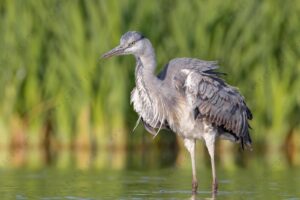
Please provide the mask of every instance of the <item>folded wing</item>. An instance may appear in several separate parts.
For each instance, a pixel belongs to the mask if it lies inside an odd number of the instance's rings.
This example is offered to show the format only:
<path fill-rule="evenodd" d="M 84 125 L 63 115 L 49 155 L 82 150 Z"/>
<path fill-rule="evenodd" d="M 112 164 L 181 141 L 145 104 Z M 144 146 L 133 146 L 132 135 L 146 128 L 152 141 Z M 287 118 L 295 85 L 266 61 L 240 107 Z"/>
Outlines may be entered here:
<path fill-rule="evenodd" d="M 244 100 L 244 97 L 239 93 L 237 89 L 225 83 L 218 72 L 214 71 L 217 68 L 216 63 L 201 61 L 194 67 L 190 66 L 181 68 L 181 69 L 174 77 L 174 83 L 181 92 L 183 91 L 189 104 L 194 108 L 195 119 L 204 118 L 208 121 L 228 132 L 236 135 L 241 141 L 243 149 L 245 144 L 251 147 L 251 139 L 249 133 L 249 125 L 248 120 L 252 119 L 252 115 Z M 201 67 L 202 63 L 205 67 Z M 208 67 L 211 63 L 212 67 Z"/>

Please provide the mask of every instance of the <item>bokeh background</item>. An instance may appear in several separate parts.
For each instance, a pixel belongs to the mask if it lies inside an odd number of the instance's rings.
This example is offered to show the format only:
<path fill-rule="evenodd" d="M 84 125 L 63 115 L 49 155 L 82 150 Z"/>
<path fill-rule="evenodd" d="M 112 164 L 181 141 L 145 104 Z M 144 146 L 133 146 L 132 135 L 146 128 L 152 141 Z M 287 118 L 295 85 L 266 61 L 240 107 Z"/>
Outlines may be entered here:
<path fill-rule="evenodd" d="M 300 1 L 252 0 L 254 1 L 230 0 L 223 1 L 215 0 L 191 1 L 171 0 L 155 1 L 115 0 L 105 1 L 63 0 L 40 1 L 32 0 L 1 0 L 0 5 L 0 169 L 15 168 L 38 169 L 49 165 L 55 168 L 103 169 L 154 168 L 189 165 L 189 157 L 184 148 L 180 139 L 171 133 L 162 131 L 155 139 L 140 126 L 132 133 L 137 117 L 129 102 L 130 92 L 134 86 L 134 72 L 135 60 L 132 56 L 113 58 L 109 60 L 99 60 L 100 55 L 117 45 L 122 34 L 130 30 L 136 30 L 141 32 L 152 41 L 157 53 L 158 71 L 173 57 L 194 57 L 206 60 L 218 60 L 221 66 L 220 71 L 228 73 L 225 78 L 228 83 L 239 87 L 254 115 L 251 132 L 254 143 L 254 152 L 244 152 L 236 145 L 225 142 L 218 142 L 218 166 L 233 169 L 261 162 L 276 168 L 296 167 L 300 165 L 299 151 L 300 147 Z M 204 146 L 199 142 L 197 153 L 198 159 L 209 165 L 209 161 Z"/>

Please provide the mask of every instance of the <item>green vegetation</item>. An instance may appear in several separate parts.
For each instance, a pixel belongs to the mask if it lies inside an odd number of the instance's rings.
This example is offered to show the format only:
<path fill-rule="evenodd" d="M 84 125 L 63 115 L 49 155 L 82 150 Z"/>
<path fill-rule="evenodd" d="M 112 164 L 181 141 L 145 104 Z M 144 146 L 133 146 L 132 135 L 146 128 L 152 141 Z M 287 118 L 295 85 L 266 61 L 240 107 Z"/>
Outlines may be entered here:
<path fill-rule="evenodd" d="M 120 36 L 128 30 L 137 30 L 149 37 L 156 49 L 159 68 L 173 57 L 195 57 L 207 60 L 220 60 L 221 70 L 229 75 L 225 78 L 230 84 L 238 86 L 245 97 L 254 114 L 254 119 L 251 123 L 254 142 L 261 144 L 267 144 L 279 148 L 287 138 L 292 138 L 290 142 L 299 146 L 300 98 L 300 1 L 257 0 L 251 1 L 200 1 L 196 0 L 190 1 L 171 0 L 157 1 L 136 1 L 132 0 L 116 1 L 53 0 L 49 1 L 24 0 L 2 0 L 0 6 L 0 144 L 5 146 L 10 144 L 15 146 L 30 145 L 54 145 L 64 147 L 108 147 L 123 148 L 130 143 L 135 145 L 142 142 L 142 134 L 137 134 L 133 137 L 128 138 L 137 117 L 133 112 L 129 104 L 129 94 L 134 85 L 134 58 L 115 58 L 108 61 L 99 61 L 100 55 L 118 44 Z M 143 131 L 141 126 L 137 132 Z"/>

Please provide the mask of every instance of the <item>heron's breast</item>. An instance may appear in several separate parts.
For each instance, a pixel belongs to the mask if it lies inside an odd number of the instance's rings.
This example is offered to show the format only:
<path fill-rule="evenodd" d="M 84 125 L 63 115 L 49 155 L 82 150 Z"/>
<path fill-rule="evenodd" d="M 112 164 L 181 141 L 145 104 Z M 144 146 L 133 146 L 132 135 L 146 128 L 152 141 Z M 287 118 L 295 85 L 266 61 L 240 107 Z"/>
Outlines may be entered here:
<path fill-rule="evenodd" d="M 140 88 L 134 88 L 131 95 L 131 101 L 133 105 L 134 110 L 141 116 L 146 123 L 153 127 L 158 127 L 156 126 L 165 120 L 165 116 L 162 109 L 159 107 L 158 102 L 154 99 L 150 99 L 149 97 L 149 93 L 148 93 L 144 90 Z"/>

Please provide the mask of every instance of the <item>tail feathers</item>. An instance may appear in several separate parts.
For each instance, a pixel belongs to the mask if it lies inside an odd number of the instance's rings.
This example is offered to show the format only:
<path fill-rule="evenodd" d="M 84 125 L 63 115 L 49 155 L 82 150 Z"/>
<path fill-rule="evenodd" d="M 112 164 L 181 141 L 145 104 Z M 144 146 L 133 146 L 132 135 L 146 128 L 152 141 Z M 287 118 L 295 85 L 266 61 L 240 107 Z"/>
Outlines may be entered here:
<path fill-rule="evenodd" d="M 240 116 L 243 118 L 241 128 L 239 133 L 233 133 L 232 131 L 228 130 L 223 126 L 219 126 L 218 128 L 221 140 L 222 139 L 224 139 L 229 140 L 236 143 L 240 143 L 242 150 L 247 149 L 251 151 L 252 151 L 252 142 L 249 131 L 251 128 L 248 123 L 246 113 L 244 113 Z"/>
<path fill-rule="evenodd" d="M 246 117 L 245 113 L 242 115 L 243 119 L 243 123 L 241 127 L 241 134 L 240 132 L 239 136 L 240 134 L 241 146 L 244 151 L 245 147 L 250 150 L 252 150 L 252 141 L 249 133 L 249 129 L 250 127 L 247 120 L 247 115 Z"/>
<path fill-rule="evenodd" d="M 252 147 L 252 141 L 250 136 L 249 133 L 248 128 L 246 133 L 244 133 L 245 135 L 240 137 L 241 142 L 241 146 L 244 151 L 245 148 L 251 151 L 253 150 Z"/>

